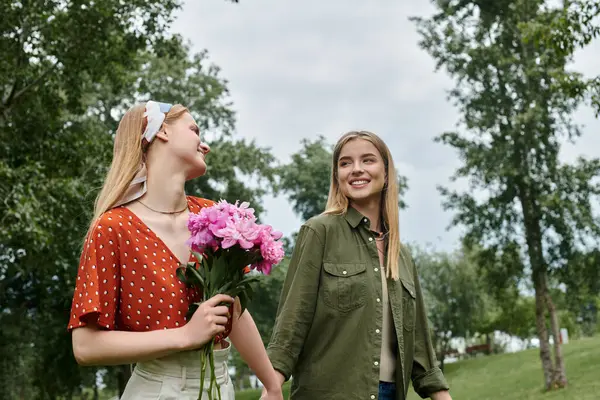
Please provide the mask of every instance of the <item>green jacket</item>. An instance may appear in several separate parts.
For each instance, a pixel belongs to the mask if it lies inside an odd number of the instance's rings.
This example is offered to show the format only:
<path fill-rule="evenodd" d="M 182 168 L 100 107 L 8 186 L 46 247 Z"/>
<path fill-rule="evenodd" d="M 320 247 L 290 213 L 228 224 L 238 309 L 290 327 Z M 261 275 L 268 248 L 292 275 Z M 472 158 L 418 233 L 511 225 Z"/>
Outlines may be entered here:
<path fill-rule="evenodd" d="M 382 316 L 380 264 L 375 240 L 369 230 L 369 220 L 350 207 L 346 215 L 320 215 L 309 220 L 300 229 L 282 292 L 272 337 L 267 349 L 273 366 L 288 379 L 292 376 L 291 400 L 358 400 L 377 399 L 378 395 Z M 389 299 L 394 321 L 398 347 L 396 370 L 397 400 L 405 400 L 410 378 L 416 391 L 424 399 L 435 392 L 449 388 L 438 366 L 432 346 L 424 304 L 415 266 L 407 251 L 403 248 L 400 259 L 400 277 L 398 281 L 388 280 Z"/>

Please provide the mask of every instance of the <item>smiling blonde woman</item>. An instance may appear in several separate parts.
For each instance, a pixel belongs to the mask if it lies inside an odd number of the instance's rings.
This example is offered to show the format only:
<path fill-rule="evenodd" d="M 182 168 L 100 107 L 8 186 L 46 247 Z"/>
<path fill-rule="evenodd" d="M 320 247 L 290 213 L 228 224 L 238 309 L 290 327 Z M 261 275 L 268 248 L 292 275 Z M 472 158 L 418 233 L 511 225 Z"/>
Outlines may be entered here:
<path fill-rule="evenodd" d="M 327 206 L 324 213 L 307 221 L 300 229 L 282 292 L 273 334 L 268 347 L 269 355 L 282 383 L 292 377 L 291 400 L 350 400 L 354 399 L 405 400 L 410 380 L 419 395 L 437 400 L 450 400 L 449 388 L 437 363 L 431 342 L 423 298 L 416 269 L 408 252 L 400 243 L 399 231 L 397 175 L 389 149 L 377 135 L 364 131 L 348 132 L 340 138 L 333 151 L 332 176 Z"/>

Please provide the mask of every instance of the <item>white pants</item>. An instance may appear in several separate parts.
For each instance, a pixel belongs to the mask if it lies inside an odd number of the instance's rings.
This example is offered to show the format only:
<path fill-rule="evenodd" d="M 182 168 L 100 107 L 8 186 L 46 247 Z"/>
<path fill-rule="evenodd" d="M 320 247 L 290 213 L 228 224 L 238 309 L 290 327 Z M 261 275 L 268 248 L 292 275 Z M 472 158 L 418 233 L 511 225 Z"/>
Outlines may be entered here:
<path fill-rule="evenodd" d="M 172 354 L 163 358 L 137 364 L 120 400 L 197 400 L 200 388 L 200 351 L 189 351 Z M 234 389 L 228 373 L 227 361 L 230 350 L 230 344 L 227 348 L 214 351 L 214 363 L 216 380 L 220 387 L 222 400 L 235 400 Z M 210 369 L 208 363 L 205 373 L 205 381 L 202 399 L 208 399 L 208 392 L 210 376 Z M 216 386 L 213 390 L 213 398 L 217 398 Z"/>

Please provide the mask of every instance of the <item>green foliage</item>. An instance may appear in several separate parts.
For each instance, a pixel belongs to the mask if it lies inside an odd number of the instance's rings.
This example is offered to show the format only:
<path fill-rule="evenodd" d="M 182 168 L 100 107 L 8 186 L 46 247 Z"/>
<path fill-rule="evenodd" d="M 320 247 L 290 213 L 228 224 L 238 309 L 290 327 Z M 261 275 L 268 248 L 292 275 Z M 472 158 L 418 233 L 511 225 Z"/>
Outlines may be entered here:
<path fill-rule="evenodd" d="M 489 300 L 484 287 L 478 277 L 476 265 L 469 258 L 467 254 L 458 253 L 450 254 L 435 252 L 427 252 L 416 249 L 413 253 L 423 289 L 428 315 L 433 333 L 433 340 L 438 351 L 440 362 L 444 363 L 445 354 L 450 348 L 450 341 L 455 338 L 463 338 L 467 339 L 477 333 L 490 333 L 477 330 L 483 327 L 483 321 L 489 309 Z"/>
<path fill-rule="evenodd" d="M 332 146 L 328 144 L 323 136 L 319 136 L 316 140 L 312 141 L 305 139 L 301 141 L 302 149 L 291 156 L 291 162 L 281 167 L 279 172 L 280 176 L 279 189 L 288 194 L 288 198 L 292 202 L 294 210 L 304 221 L 323 212 L 326 206 L 331 177 L 332 151 Z"/>
<path fill-rule="evenodd" d="M 579 158 L 574 164 L 562 164 L 559 158 L 562 142 L 574 142 L 582 133 L 570 116 L 586 98 L 590 84 L 581 74 L 568 70 L 567 66 L 572 60 L 578 34 L 562 36 L 569 44 L 558 46 L 545 46 L 541 41 L 548 32 L 538 27 L 550 24 L 568 13 L 569 1 L 556 6 L 545 0 L 516 0 L 496 1 L 467 0 L 458 2 L 437 2 L 438 12 L 430 19 L 414 18 L 422 38 L 420 45 L 434 57 L 438 68 L 444 67 L 457 82 L 450 95 L 462 114 L 462 131 L 444 133 L 436 139 L 457 150 L 463 163 L 451 180 L 465 179 L 469 185 L 467 191 L 460 192 L 439 188 L 445 198 L 444 207 L 456 212 L 452 224 L 466 228 L 465 241 L 467 247 L 478 248 L 479 262 L 497 282 L 519 282 L 531 278 L 539 301 L 536 315 L 547 388 L 564 385 L 566 380 L 559 355 L 553 366 L 550 355 L 544 312 L 554 313 L 551 296 L 547 295 L 552 281 L 574 256 L 578 248 L 588 248 L 599 242 L 600 225 L 591 205 L 600 193 L 597 177 L 600 172 L 600 160 Z M 592 25 L 583 28 L 579 19 L 571 19 L 562 29 L 581 33 Z M 553 334 L 557 335 L 558 326 L 553 325 Z M 477 190 L 482 196 L 473 196 Z"/>
<path fill-rule="evenodd" d="M 523 340 L 528 340 L 535 336 L 536 332 L 535 319 L 535 299 L 532 297 L 518 297 L 513 300 L 509 306 L 504 306 L 495 321 L 495 328 Z"/>
<path fill-rule="evenodd" d="M 49 2 L 24 5 L 15 1 L 3 9 L 0 43 L 4 53 L 0 63 L 0 191 L 0 298 L 0 351 L 3 355 L 0 382 L 7 398 L 50 399 L 73 396 L 94 385 L 97 368 L 79 368 L 72 355 L 70 336 L 66 330 L 81 244 L 90 218 L 94 200 L 110 161 L 113 137 L 119 118 L 131 104 L 151 98 L 182 103 L 188 106 L 209 140 L 213 151 L 208 158 L 210 176 L 188 185 L 190 193 L 213 199 L 249 200 L 259 213 L 262 194 L 266 193 L 272 170 L 273 157 L 268 150 L 257 147 L 252 141 L 236 139 L 233 133 L 235 121 L 225 81 L 219 75 L 219 69 L 210 63 L 206 52 L 193 55 L 179 37 L 166 35 L 173 11 L 180 5 L 177 1 L 162 0 L 118 2 L 111 0 L 99 3 L 77 3 Z M 110 367 L 105 379 L 111 389 L 124 384 L 126 368 Z M 261 187 L 253 188 L 246 183 L 252 179 Z"/>

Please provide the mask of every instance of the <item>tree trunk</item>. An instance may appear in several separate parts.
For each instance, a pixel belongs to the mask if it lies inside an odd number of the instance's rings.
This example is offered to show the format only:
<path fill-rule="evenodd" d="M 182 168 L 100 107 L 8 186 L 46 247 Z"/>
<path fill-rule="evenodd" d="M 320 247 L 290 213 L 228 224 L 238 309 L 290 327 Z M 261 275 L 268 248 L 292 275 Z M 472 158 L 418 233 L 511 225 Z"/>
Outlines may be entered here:
<path fill-rule="evenodd" d="M 527 248 L 532 271 L 532 278 L 535 290 L 536 318 L 536 324 L 538 336 L 540 343 L 540 356 L 542 363 L 546 391 L 566 386 L 566 376 L 560 346 L 560 335 L 555 336 L 554 344 L 556 360 L 556 366 L 553 362 L 551 354 L 546 321 L 546 311 L 548 311 L 554 333 L 558 333 L 558 322 L 556 316 L 556 311 L 548 290 L 547 268 L 543 253 L 541 229 L 540 225 L 539 206 L 536 201 L 535 189 L 521 181 L 518 186 L 520 199 L 522 208 Z M 527 165 L 526 158 L 524 158 L 524 165 Z"/>
<path fill-rule="evenodd" d="M 554 341 L 554 350 L 555 366 L 553 380 L 553 389 L 563 388 L 567 385 L 567 381 L 561 347 L 560 338 L 561 338 L 559 328 L 560 330 L 556 309 L 549 292 L 546 292 L 545 298 L 550 318 L 551 328 Z"/>
<path fill-rule="evenodd" d="M 439 361 L 440 363 L 440 368 L 443 373 L 444 370 L 446 353 L 448 349 L 448 345 L 449 341 L 442 340 L 442 349 Z"/>
<path fill-rule="evenodd" d="M 491 340 L 490 333 L 486 333 L 486 343 L 487 347 L 486 352 L 487 355 L 490 355 L 492 352 Z"/>
<path fill-rule="evenodd" d="M 543 372 L 544 376 L 545 388 L 549 390 L 552 386 L 553 374 L 553 362 L 552 362 L 546 323 L 545 306 L 545 287 L 541 285 L 538 277 L 535 287 L 536 326 L 540 345 L 540 356 L 542 363 Z"/>
<path fill-rule="evenodd" d="M 93 387 L 93 400 L 99 400 L 99 393 L 97 381 L 95 379 Z M 96 375 L 95 378 L 97 378 Z"/>

